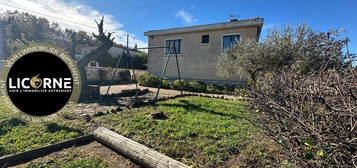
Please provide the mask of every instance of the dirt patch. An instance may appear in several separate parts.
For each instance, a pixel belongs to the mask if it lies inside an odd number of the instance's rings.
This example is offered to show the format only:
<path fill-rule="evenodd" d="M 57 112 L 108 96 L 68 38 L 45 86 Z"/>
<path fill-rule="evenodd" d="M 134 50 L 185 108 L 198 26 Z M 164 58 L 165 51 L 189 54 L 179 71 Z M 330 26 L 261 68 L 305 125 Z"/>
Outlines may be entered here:
<path fill-rule="evenodd" d="M 136 88 L 135 84 L 126 84 L 124 85 L 115 85 L 111 86 L 109 93 L 110 94 L 114 94 L 119 93 L 123 90 L 134 89 Z M 179 95 L 180 93 L 180 91 L 167 89 L 160 89 L 160 92 L 159 97 L 172 96 Z M 141 89 L 147 89 L 151 92 L 144 96 L 153 98 L 155 95 L 157 91 L 157 88 L 147 87 L 142 86 L 138 86 L 140 90 Z M 104 95 L 106 93 L 108 86 L 101 86 L 100 89 L 100 93 Z"/>
<path fill-rule="evenodd" d="M 53 167 L 57 166 L 54 160 L 61 159 L 62 163 L 64 158 L 66 162 L 74 161 L 79 159 L 98 158 L 102 161 L 106 163 L 109 167 L 118 168 L 140 168 L 141 166 L 134 163 L 128 159 L 124 157 L 104 146 L 97 142 L 92 142 L 90 144 L 78 147 L 74 147 L 55 152 L 51 154 L 41 158 L 36 159 L 27 163 L 16 166 L 15 167 L 23 168 L 24 167 L 28 167 L 32 165 L 36 165 L 36 167 L 47 166 L 54 164 Z"/>
<path fill-rule="evenodd" d="M 114 94 L 119 93 L 123 90 L 134 89 L 136 88 L 135 84 L 126 84 L 124 85 L 115 85 L 111 86 L 109 93 L 110 94 Z M 234 100 L 241 99 L 244 97 L 229 95 L 210 94 L 208 93 L 199 93 L 183 91 L 183 94 L 197 94 L 205 96 L 209 96 L 222 97 L 230 99 L 236 99 Z M 180 95 L 181 92 L 179 90 L 165 89 L 161 89 L 163 88 L 160 89 L 159 98 L 164 97 L 166 97 Z M 141 89 L 148 89 L 149 91 L 149 93 L 144 95 L 141 96 L 144 97 L 154 98 L 157 91 L 157 88 L 141 86 L 138 86 L 140 90 Z M 105 95 L 108 87 L 109 86 L 101 86 L 100 89 L 100 94 Z"/>

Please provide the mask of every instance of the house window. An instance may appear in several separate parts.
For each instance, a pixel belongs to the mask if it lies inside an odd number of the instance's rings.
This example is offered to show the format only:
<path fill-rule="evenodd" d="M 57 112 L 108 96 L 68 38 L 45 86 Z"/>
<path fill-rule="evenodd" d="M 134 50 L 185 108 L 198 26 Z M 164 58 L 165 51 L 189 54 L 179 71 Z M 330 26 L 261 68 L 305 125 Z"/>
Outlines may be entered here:
<path fill-rule="evenodd" d="M 202 38 L 202 43 L 209 43 L 209 35 L 203 35 Z"/>
<path fill-rule="evenodd" d="M 238 42 L 239 42 L 240 38 L 240 35 L 238 34 L 234 35 L 227 35 L 223 36 L 222 52 L 223 51 L 225 51 L 231 47 Z"/>
<path fill-rule="evenodd" d="M 166 40 L 166 44 L 167 48 L 166 49 L 165 54 L 168 55 L 170 51 L 170 54 L 181 54 L 181 39 L 176 39 L 174 40 Z M 175 51 L 174 49 L 176 49 L 176 53 Z"/>

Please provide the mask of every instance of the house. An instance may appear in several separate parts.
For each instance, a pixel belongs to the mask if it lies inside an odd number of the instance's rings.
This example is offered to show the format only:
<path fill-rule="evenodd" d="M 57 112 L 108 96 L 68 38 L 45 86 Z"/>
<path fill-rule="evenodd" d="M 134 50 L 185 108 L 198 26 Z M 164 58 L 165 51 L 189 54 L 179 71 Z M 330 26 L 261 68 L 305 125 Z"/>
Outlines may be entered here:
<path fill-rule="evenodd" d="M 263 26 L 263 18 L 250 18 L 252 19 L 241 20 L 233 19 L 227 22 L 212 24 L 185 27 L 160 30 L 153 30 L 145 32 L 144 35 L 148 37 L 149 48 L 157 46 L 168 46 L 173 45 L 176 47 L 178 55 L 178 60 L 182 78 L 193 81 L 201 81 L 211 83 L 227 83 L 241 81 L 238 79 L 232 79 L 228 80 L 220 78 L 217 74 L 216 67 L 217 61 L 217 57 L 234 44 L 242 40 L 250 38 L 258 40 Z M 169 52 L 169 48 L 159 49 L 148 49 L 148 72 L 156 76 L 160 76 L 162 72 L 165 59 Z M 165 78 L 176 79 L 178 78 L 175 59 L 174 57 L 169 60 Z M 172 49 L 170 56 L 176 55 Z"/>

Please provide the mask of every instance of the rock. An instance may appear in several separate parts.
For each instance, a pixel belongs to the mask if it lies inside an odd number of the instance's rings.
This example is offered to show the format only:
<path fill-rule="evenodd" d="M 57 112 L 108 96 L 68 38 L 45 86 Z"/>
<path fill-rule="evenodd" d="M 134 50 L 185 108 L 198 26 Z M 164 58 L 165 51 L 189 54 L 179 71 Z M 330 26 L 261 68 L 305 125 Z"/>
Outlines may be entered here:
<path fill-rule="evenodd" d="M 129 108 L 134 108 L 139 107 L 145 104 L 140 98 L 136 98 L 138 99 L 132 99 L 128 100 L 127 104 L 126 102 L 126 107 Z"/>
<path fill-rule="evenodd" d="M 93 115 L 93 117 L 97 117 L 105 115 L 105 113 L 100 111 L 96 113 Z"/>
<path fill-rule="evenodd" d="M 93 119 L 87 114 L 86 114 L 82 115 L 82 116 L 86 122 L 89 122 Z"/>
<path fill-rule="evenodd" d="M 115 110 L 115 112 L 119 112 L 123 110 L 122 108 L 118 106 Z"/>
<path fill-rule="evenodd" d="M 169 118 L 163 113 L 163 112 L 159 110 L 156 110 L 150 113 L 150 117 L 154 119 L 159 119 L 164 120 Z"/>
<path fill-rule="evenodd" d="M 63 118 L 67 120 L 74 120 L 76 118 L 74 116 L 67 114 L 66 115 L 65 114 Z"/>

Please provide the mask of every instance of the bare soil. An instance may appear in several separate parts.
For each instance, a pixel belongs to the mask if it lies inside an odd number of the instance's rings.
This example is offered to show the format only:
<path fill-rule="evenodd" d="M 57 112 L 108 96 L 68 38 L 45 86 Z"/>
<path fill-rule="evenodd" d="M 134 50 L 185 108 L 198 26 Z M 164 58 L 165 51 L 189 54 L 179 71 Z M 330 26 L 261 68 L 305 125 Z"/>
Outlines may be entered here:
<path fill-rule="evenodd" d="M 14 167 L 16 167 L 21 168 L 30 166 L 31 165 L 37 163 L 46 163 L 46 160 L 48 160 L 52 158 L 61 158 L 65 157 L 69 155 L 73 156 L 71 155 L 77 156 L 72 160 L 80 158 L 97 157 L 108 163 L 110 167 L 117 168 L 141 168 L 141 166 L 113 151 L 108 148 L 97 142 L 93 142 L 89 144 L 82 146 L 69 148 L 56 152 L 53 153 L 44 157 L 38 158 L 27 163 L 22 164 Z"/>
<path fill-rule="evenodd" d="M 136 88 L 135 84 L 127 84 L 123 85 L 112 85 L 109 91 L 109 94 L 114 94 L 119 93 L 123 90 L 134 89 Z M 159 94 L 159 98 L 162 97 L 172 96 L 179 95 L 181 91 L 177 90 L 167 89 L 162 89 L 161 87 Z M 189 94 L 193 93 L 198 94 L 210 96 L 224 96 L 225 98 L 236 99 L 240 99 L 240 97 L 229 95 L 210 94 L 206 93 L 199 93 L 183 91 L 183 94 Z M 157 91 L 157 88 L 142 86 L 138 86 L 139 89 L 148 89 L 150 92 L 147 94 L 144 95 L 147 97 L 151 97 L 152 99 L 155 95 Z M 100 89 L 100 94 L 105 95 L 108 87 L 109 86 L 101 86 Z"/>

